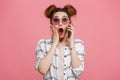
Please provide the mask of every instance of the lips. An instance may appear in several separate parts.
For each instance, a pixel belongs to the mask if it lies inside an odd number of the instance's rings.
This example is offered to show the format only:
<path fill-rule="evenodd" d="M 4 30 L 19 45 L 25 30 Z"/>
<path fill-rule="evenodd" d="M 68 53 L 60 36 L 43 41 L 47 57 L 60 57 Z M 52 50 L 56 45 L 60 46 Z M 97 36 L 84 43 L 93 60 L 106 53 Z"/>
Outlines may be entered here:
<path fill-rule="evenodd" d="M 59 28 L 58 32 L 60 36 L 62 36 L 64 31 L 63 28 Z"/>
<path fill-rule="evenodd" d="M 61 28 L 59 28 L 59 33 L 63 33 L 63 29 Z"/>

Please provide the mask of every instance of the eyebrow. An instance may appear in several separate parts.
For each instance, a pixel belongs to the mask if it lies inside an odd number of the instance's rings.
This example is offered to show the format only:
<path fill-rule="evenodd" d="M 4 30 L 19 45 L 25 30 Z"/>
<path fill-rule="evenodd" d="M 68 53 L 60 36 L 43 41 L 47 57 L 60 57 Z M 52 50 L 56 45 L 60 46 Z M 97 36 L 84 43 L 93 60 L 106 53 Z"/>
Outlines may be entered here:
<path fill-rule="evenodd" d="M 66 16 L 61 16 L 64 17 L 68 17 Z M 57 17 L 59 16 L 55 16 L 53 17 Z"/>
<path fill-rule="evenodd" d="M 64 16 L 62 17 L 66 17 L 68 16 Z"/>
<path fill-rule="evenodd" d="M 57 17 L 59 16 L 55 16 L 53 17 Z"/>

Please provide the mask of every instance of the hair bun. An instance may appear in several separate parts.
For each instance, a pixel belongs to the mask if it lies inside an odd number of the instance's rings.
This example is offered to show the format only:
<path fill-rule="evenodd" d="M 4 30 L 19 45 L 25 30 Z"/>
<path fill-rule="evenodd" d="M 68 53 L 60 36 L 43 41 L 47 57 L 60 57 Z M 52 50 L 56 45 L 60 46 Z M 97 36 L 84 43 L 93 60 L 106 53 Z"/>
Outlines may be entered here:
<path fill-rule="evenodd" d="M 45 11 L 45 16 L 48 18 L 50 18 L 51 14 L 54 9 L 56 9 L 56 6 L 54 5 L 50 5 Z"/>
<path fill-rule="evenodd" d="M 69 5 L 65 5 L 64 7 L 65 11 L 66 9 L 67 11 L 71 17 L 72 16 L 73 16 L 77 14 L 77 13 L 76 9 L 72 6 L 68 4 Z"/>

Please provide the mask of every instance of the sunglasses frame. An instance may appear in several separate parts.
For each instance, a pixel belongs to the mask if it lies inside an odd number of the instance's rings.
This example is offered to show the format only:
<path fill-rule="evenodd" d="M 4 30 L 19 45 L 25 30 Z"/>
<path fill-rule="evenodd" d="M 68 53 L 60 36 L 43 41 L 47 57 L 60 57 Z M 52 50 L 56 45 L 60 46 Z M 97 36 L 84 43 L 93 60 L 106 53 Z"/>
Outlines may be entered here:
<path fill-rule="evenodd" d="M 69 18 L 64 17 L 61 19 L 56 17 L 52 19 L 52 24 L 57 25 L 61 24 L 59 23 L 62 22 L 62 24 L 66 25 L 67 24 L 68 24 L 70 20 L 69 19 Z M 55 23 L 55 18 L 57 21 Z M 62 19 L 66 19 L 66 21 L 65 21 Z"/>

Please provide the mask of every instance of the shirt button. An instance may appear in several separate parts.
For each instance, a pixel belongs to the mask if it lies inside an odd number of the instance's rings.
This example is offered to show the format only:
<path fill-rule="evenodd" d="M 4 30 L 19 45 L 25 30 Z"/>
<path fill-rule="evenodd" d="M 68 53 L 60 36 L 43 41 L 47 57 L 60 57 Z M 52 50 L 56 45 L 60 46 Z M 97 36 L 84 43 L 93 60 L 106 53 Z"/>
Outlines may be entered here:
<path fill-rule="evenodd" d="M 63 65 L 66 66 L 66 64 Z"/>
<path fill-rule="evenodd" d="M 65 73 L 64 74 L 65 76 Z"/>
<path fill-rule="evenodd" d="M 66 46 L 65 49 L 66 50 L 67 50 Z"/>
<path fill-rule="evenodd" d="M 66 55 L 63 56 L 66 57 Z"/>

